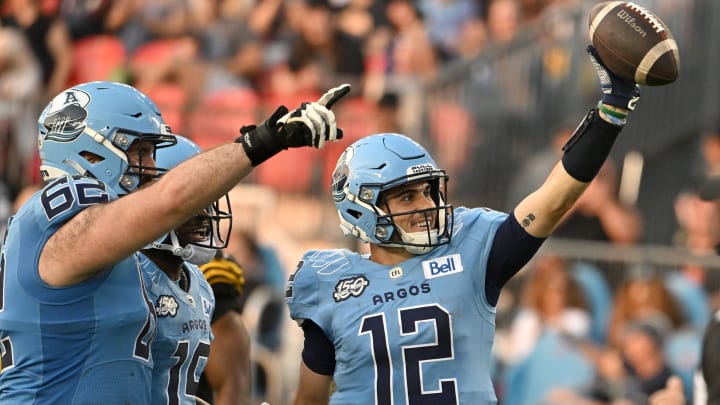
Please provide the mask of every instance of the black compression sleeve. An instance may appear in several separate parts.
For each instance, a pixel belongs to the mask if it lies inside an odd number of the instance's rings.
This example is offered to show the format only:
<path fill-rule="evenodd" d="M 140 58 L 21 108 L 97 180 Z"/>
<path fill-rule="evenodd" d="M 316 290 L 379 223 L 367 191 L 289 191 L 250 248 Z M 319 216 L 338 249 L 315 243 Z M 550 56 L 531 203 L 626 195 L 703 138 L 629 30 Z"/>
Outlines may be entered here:
<path fill-rule="evenodd" d="M 562 163 L 567 173 L 577 180 L 583 182 L 589 182 L 595 177 L 606 160 L 622 127 L 611 124 L 602 119 L 597 111 L 592 108 L 562 149 L 564 153 Z"/>
<path fill-rule="evenodd" d="M 310 320 L 305 320 L 302 325 L 304 336 L 304 347 L 302 353 L 302 358 L 306 366 L 316 373 L 324 375 L 333 375 L 335 368 L 335 349 L 333 344 L 318 325 Z"/>
<path fill-rule="evenodd" d="M 501 289 L 532 257 L 537 251 L 545 240 L 545 238 L 538 238 L 529 234 L 524 230 L 511 213 L 499 227 L 494 238 L 488 260 L 485 284 L 485 295 L 489 304 L 495 306 L 498 300 Z"/>

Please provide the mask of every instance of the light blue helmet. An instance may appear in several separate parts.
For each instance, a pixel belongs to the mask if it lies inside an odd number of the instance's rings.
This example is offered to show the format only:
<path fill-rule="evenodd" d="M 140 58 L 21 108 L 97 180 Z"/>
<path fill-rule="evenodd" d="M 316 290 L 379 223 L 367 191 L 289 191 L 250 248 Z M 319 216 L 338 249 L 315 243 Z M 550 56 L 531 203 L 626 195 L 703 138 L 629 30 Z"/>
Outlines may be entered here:
<path fill-rule="evenodd" d="M 157 241 L 150 244 L 147 249 L 167 250 L 186 261 L 199 265 L 209 262 L 214 256 L 217 250 L 225 248 L 228 242 L 232 224 L 232 219 L 229 196 L 227 194 L 207 208 L 203 214 L 199 214 L 195 217 L 195 221 L 191 220 Z M 157 150 L 156 157 L 156 162 L 158 173 L 162 174 L 201 152 L 201 148 L 191 140 L 179 135 L 175 135 L 177 141 L 175 145 Z M 190 240 L 178 230 L 186 231 L 193 228 L 196 240 Z"/>
<path fill-rule="evenodd" d="M 127 151 L 135 140 L 151 141 L 157 149 L 175 144 L 175 138 L 164 121 L 156 105 L 146 96 L 133 87 L 124 84 L 109 82 L 89 82 L 67 89 L 58 94 L 45 108 L 38 120 L 38 144 L 42 177 L 45 181 L 65 175 L 80 175 L 93 177 L 103 182 L 121 196 L 136 189 L 144 179 L 148 170 L 154 170 L 154 165 L 144 166 L 141 161 L 138 165 L 129 165 Z M 96 157 L 92 161 L 85 158 L 89 152 Z"/>
<path fill-rule="evenodd" d="M 357 141 L 347 148 L 340 157 L 334 171 L 332 181 L 332 194 L 340 219 L 340 226 L 344 233 L 352 235 L 366 242 L 395 247 L 403 246 L 409 253 L 420 254 L 428 252 L 437 246 L 449 243 L 453 227 L 452 206 L 445 204 L 445 195 L 447 176 L 444 170 L 440 170 L 428 152 L 420 145 L 406 136 L 392 133 L 383 133 L 368 136 Z M 431 186 L 431 196 L 436 205 L 434 208 L 405 212 L 384 212 L 383 192 L 398 186 L 426 180 Z M 407 233 L 393 221 L 395 217 L 412 213 L 432 211 L 437 210 L 437 221 L 429 227 L 427 232 Z"/>

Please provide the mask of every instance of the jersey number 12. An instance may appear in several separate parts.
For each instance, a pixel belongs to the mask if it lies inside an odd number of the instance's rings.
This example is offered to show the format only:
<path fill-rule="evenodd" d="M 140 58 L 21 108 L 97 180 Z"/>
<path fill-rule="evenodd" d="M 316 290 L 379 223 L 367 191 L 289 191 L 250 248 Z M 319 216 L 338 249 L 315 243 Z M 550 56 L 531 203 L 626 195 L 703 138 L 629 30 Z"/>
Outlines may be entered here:
<path fill-rule="evenodd" d="M 453 358 L 453 347 L 450 314 L 438 304 L 417 307 L 403 308 L 399 310 L 401 333 L 404 336 L 418 333 L 418 324 L 422 322 L 432 322 L 436 331 L 436 342 L 430 344 L 408 345 L 402 348 L 403 352 L 405 379 L 405 387 L 408 405 L 457 404 L 456 387 L 455 379 L 440 379 L 439 389 L 425 391 L 421 375 L 422 362 L 448 360 Z M 392 362 L 388 342 L 394 340 L 387 336 L 386 319 L 384 312 L 363 317 L 359 335 L 370 334 L 376 374 L 375 382 L 376 404 L 381 405 L 391 405 L 393 396 L 392 389 Z"/>

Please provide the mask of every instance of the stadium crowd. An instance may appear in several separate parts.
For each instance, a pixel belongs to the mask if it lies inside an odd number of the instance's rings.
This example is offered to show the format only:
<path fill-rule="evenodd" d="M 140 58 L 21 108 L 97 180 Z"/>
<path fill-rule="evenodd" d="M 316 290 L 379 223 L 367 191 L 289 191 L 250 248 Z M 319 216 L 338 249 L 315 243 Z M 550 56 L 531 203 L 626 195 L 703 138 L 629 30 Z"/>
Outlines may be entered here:
<path fill-rule="evenodd" d="M 281 306 L 282 285 L 303 250 L 353 242 L 341 238 L 328 192 L 332 168 L 345 145 L 373 132 L 402 132 L 429 142 L 440 165 L 458 178 L 450 180 L 450 203 L 482 199 L 489 208 L 505 209 L 515 203 L 517 189 L 537 187 L 533 174 L 544 177 L 561 152 L 562 138 L 545 156 L 539 149 L 557 133 L 566 134 L 578 123 L 556 122 L 594 91 L 594 77 L 572 68 L 571 56 L 558 40 L 578 31 L 567 22 L 586 13 L 590 2 L 578 0 L 150 0 L 3 0 L 0 31 L 0 225 L 41 185 L 36 147 L 37 116 L 53 95 L 72 85 L 96 79 L 129 83 L 154 99 L 173 132 L 185 135 L 205 149 L 235 138 L 240 128 L 270 114 L 273 107 L 317 99 L 326 89 L 345 82 L 353 84 L 352 98 L 339 105 L 335 116 L 347 139 L 319 151 L 293 150 L 258 167 L 239 188 L 243 197 L 232 199 L 236 233 L 227 249 L 243 264 L 249 284 L 267 286 L 262 296 L 246 297 L 248 324 L 263 352 L 256 351 L 255 395 L 277 405 L 288 399 L 294 387 L 300 335 Z M 549 251 L 538 255 L 513 282 L 498 304 L 495 383 L 501 404 L 579 403 L 579 398 L 601 404 L 624 400 L 641 405 L 673 375 L 681 376 L 688 399 L 694 396 L 692 379 L 699 362 L 701 330 L 720 305 L 720 276 L 698 261 L 647 263 L 588 256 L 582 259 Z M 656 217 L 649 218 L 630 187 L 627 160 L 610 162 L 558 230 L 557 238 L 604 243 L 619 249 L 653 241 Z M 696 186 L 700 179 L 717 173 L 720 125 L 707 126 L 696 134 L 697 142 L 688 155 L 696 158 L 665 207 L 668 236 L 663 244 L 687 251 L 690 258 L 714 256 L 720 240 L 720 205 L 701 199 Z M 515 135 L 543 120 L 557 123 L 543 139 L 528 139 Z M 691 6 L 695 1 L 649 1 L 665 13 Z M 449 77 L 461 77 L 459 96 L 441 100 Z M 515 52 L 529 40 L 538 53 Z M 470 69 L 474 60 L 495 60 L 492 69 L 481 63 Z M 556 104 L 538 102 L 540 90 L 544 99 L 559 99 Z M 471 184 L 489 184 L 492 190 L 476 190 Z M 571 76 L 574 99 L 565 96 Z M 481 157 L 501 154 L 502 163 Z M 292 178 L 277 168 L 292 166 Z M 481 178 L 465 178 L 465 173 L 484 173 Z M 256 306 L 273 305 L 271 312 Z M 633 137 L 631 126 L 624 137 Z"/>

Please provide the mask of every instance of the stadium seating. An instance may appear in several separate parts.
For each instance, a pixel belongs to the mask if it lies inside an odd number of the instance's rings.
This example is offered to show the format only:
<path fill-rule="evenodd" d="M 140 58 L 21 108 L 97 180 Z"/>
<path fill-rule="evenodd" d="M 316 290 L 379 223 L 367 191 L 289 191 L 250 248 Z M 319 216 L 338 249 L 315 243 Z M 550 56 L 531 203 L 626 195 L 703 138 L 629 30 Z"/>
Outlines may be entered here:
<path fill-rule="evenodd" d="M 122 41 L 117 37 L 110 35 L 95 35 L 80 39 L 73 43 L 73 63 L 68 85 L 71 86 L 85 82 L 101 80 L 116 80 L 121 74 L 127 60 L 127 56 L 125 47 Z"/>

